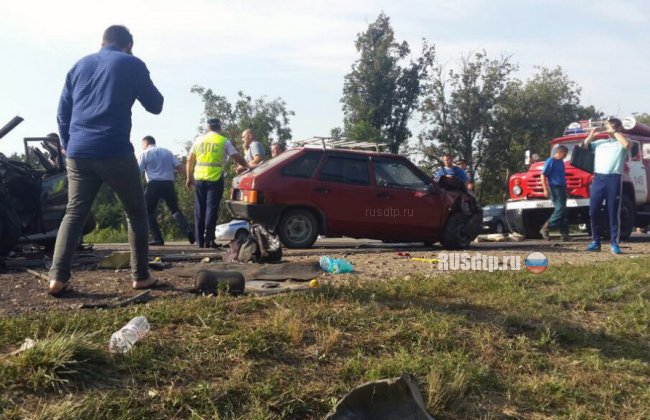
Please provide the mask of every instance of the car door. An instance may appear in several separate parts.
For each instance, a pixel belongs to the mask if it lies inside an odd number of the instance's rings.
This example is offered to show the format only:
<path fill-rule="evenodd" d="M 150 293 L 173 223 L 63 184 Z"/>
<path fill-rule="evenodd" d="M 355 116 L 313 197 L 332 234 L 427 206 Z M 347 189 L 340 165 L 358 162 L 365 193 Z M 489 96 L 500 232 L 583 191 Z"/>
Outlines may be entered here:
<path fill-rule="evenodd" d="M 375 193 L 373 197 L 372 226 L 377 238 L 383 239 L 413 241 L 432 241 L 437 238 L 441 230 L 442 204 L 440 197 L 440 190 L 434 185 L 406 160 L 387 157 L 372 157 L 372 166 L 375 186 Z"/>
<path fill-rule="evenodd" d="M 629 175 L 633 182 L 635 195 L 635 199 L 636 203 L 646 203 L 648 196 L 647 177 L 646 168 L 644 165 L 643 160 L 641 155 L 640 144 L 638 141 L 632 141 L 632 146 L 629 153 L 627 164 Z"/>
<path fill-rule="evenodd" d="M 332 152 L 327 155 L 326 160 L 321 166 L 316 176 L 312 182 L 312 200 L 325 214 L 327 230 L 327 235 L 334 236 L 366 237 L 368 225 L 365 215 L 368 198 L 372 196 L 373 190 L 370 180 L 368 155 L 362 154 Z"/>

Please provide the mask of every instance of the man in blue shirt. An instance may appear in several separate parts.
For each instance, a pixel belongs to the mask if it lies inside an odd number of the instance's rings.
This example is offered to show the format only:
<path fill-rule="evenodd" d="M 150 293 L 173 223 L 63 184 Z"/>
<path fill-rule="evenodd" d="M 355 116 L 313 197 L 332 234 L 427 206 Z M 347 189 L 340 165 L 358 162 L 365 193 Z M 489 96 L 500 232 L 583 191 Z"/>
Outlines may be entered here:
<path fill-rule="evenodd" d="M 592 243 L 587 247 L 587 251 L 601 251 L 600 239 L 599 213 L 604 199 L 607 206 L 610 225 L 611 248 L 612 254 L 620 254 L 619 239 L 620 229 L 619 225 L 622 182 L 621 177 L 626 157 L 631 145 L 630 141 L 621 133 L 622 123 L 620 119 L 610 117 L 604 122 L 604 127 L 592 129 L 582 144 L 582 148 L 590 148 L 595 151 L 594 170 L 594 175 L 590 191 L 590 213 L 592 233 Z M 608 138 L 593 141 L 596 134 L 603 132 L 609 134 Z"/>
<path fill-rule="evenodd" d="M 116 192 L 125 209 L 127 215 L 133 285 L 135 289 L 155 287 L 159 281 L 150 276 L 148 268 L 148 239 L 146 210 L 139 168 L 130 139 L 131 121 L 131 109 L 136 99 L 151 113 L 158 114 L 162 111 L 163 98 L 150 79 L 148 70 L 144 62 L 132 55 L 133 37 L 125 26 L 114 25 L 104 31 L 101 51 L 78 60 L 67 75 L 58 108 L 58 123 L 63 147 L 66 155 L 69 187 L 67 208 L 57 237 L 50 276 L 49 293 L 56 296 L 68 290 L 71 273 L 71 261 L 80 239 L 83 225 L 88 216 L 99 188 L 105 182 Z"/>
<path fill-rule="evenodd" d="M 156 140 L 151 136 L 145 136 L 142 141 L 143 152 L 138 161 L 141 172 L 145 173 L 147 184 L 145 190 L 145 200 L 147 209 L 149 228 L 153 238 L 149 245 L 164 245 L 164 240 L 157 221 L 157 209 L 158 203 L 162 198 L 166 203 L 174 219 L 191 244 L 195 243 L 195 236 L 193 230 L 191 230 L 185 217 L 179 208 L 174 185 L 175 172 L 184 173 L 185 169 L 181 162 L 176 158 L 170 150 L 156 146 Z"/>
<path fill-rule="evenodd" d="M 434 177 L 437 179 L 443 178 L 441 177 L 455 178 L 462 182 L 465 186 L 468 181 L 467 173 L 459 167 L 454 165 L 453 160 L 453 156 L 449 153 L 445 153 L 443 156 L 443 160 L 444 166 L 437 171 Z"/>
<path fill-rule="evenodd" d="M 561 235 L 563 241 L 569 241 L 569 230 L 566 205 L 567 199 L 567 192 L 564 160 L 568 152 L 567 146 L 559 145 L 554 155 L 546 160 L 540 178 L 545 197 L 549 199 L 549 189 L 550 191 L 550 197 L 553 204 L 554 210 L 547 222 L 545 223 L 540 232 L 543 238 L 547 240 L 550 240 L 549 229 L 559 227 Z"/>

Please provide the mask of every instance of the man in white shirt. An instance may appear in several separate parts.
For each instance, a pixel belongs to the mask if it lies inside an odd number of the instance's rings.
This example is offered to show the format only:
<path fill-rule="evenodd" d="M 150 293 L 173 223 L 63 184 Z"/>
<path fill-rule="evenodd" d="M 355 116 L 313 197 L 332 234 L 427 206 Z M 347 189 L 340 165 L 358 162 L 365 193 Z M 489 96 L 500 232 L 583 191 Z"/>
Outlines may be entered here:
<path fill-rule="evenodd" d="M 139 167 L 141 172 L 145 174 L 147 182 L 145 190 L 145 198 L 147 209 L 149 229 L 154 239 L 148 245 L 160 246 L 164 245 L 164 240 L 157 222 L 157 209 L 158 203 L 162 198 L 166 203 L 174 219 L 180 228 L 186 235 L 192 245 L 195 241 L 195 236 L 186 219 L 179 208 L 174 187 L 175 171 L 183 173 L 183 165 L 168 149 L 157 147 L 155 139 L 151 136 L 145 136 L 142 140 L 143 152 L 139 159 Z"/>

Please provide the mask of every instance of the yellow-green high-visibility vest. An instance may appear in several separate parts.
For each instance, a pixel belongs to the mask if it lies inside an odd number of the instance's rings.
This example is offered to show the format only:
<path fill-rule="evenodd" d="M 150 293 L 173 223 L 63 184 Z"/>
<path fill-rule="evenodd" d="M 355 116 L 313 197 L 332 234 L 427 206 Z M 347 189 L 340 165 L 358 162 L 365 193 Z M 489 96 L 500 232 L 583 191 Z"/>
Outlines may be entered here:
<path fill-rule="evenodd" d="M 194 171 L 194 179 L 204 181 L 217 181 L 221 178 L 223 169 L 223 154 L 227 138 L 217 133 L 212 132 L 208 132 L 200 141 L 195 144 L 194 149 L 194 153 L 196 160 Z"/>

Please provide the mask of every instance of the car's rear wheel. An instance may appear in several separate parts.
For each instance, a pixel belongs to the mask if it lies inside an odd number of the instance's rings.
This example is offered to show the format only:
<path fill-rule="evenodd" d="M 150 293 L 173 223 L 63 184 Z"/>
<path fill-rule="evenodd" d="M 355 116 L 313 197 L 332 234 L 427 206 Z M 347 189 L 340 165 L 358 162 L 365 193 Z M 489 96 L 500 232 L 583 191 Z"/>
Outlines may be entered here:
<path fill-rule="evenodd" d="M 278 226 L 278 233 L 283 244 L 289 248 L 306 248 L 311 247 L 318 237 L 318 223 L 316 217 L 309 211 L 305 209 L 292 209 L 284 214 Z"/>
<path fill-rule="evenodd" d="M 447 223 L 441 236 L 440 241 L 444 248 L 449 249 L 463 249 L 468 247 L 473 239 L 472 235 L 466 230 L 467 225 L 469 218 L 463 214 L 458 212 L 451 214 L 448 218 Z"/>

